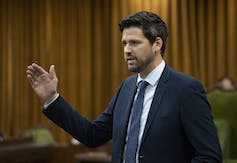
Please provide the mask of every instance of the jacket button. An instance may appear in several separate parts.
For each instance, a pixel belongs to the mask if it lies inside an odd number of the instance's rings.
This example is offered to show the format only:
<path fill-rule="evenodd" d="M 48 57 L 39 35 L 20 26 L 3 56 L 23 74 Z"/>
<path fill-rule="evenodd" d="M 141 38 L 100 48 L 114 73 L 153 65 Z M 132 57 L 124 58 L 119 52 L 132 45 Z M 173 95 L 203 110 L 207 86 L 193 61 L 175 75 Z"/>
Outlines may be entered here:
<path fill-rule="evenodd" d="M 143 155 L 139 155 L 139 159 L 141 159 L 145 157 Z"/>

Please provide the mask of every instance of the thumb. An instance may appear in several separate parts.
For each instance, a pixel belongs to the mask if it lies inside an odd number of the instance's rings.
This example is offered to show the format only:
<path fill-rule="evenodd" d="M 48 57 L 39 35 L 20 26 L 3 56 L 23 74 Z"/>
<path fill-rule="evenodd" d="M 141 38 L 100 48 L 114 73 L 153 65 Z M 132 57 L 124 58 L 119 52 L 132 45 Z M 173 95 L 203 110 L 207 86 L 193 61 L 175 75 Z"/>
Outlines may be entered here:
<path fill-rule="evenodd" d="M 49 73 L 51 77 L 56 78 L 55 66 L 53 65 L 51 65 L 49 71 Z"/>

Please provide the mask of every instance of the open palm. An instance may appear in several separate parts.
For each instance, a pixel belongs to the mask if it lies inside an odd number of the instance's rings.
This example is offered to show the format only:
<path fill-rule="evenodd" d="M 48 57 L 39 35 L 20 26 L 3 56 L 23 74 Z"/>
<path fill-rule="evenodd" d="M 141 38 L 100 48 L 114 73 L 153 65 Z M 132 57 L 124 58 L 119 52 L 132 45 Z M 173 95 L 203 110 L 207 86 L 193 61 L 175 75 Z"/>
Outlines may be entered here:
<path fill-rule="evenodd" d="M 37 95 L 45 101 L 47 101 L 49 100 L 56 95 L 57 91 L 57 86 L 58 80 L 56 76 L 55 70 L 53 65 L 50 66 L 49 72 L 46 71 L 40 66 L 35 63 L 33 63 L 27 67 L 27 77 L 30 84 L 33 89 Z"/>

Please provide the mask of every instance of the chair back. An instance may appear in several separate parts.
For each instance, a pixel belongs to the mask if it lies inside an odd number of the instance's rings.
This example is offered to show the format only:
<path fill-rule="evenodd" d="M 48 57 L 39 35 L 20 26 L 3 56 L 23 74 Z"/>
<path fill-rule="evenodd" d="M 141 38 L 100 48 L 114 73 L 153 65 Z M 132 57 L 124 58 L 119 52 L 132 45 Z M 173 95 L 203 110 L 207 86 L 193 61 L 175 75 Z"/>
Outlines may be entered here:
<path fill-rule="evenodd" d="M 231 131 L 230 136 L 230 153 L 231 157 L 233 157 L 237 158 L 237 90 L 226 91 L 218 89 L 213 89 L 213 90 L 207 93 L 207 97 L 212 109 L 213 116 L 215 120 L 219 119 L 226 120 L 228 123 Z"/>

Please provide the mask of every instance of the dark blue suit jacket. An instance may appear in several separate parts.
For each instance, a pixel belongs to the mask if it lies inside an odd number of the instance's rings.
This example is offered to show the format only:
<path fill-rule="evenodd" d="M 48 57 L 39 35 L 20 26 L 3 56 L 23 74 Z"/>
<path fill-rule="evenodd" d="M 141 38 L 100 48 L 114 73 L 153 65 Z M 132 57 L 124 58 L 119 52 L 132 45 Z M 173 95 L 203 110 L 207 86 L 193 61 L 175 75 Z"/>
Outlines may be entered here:
<path fill-rule="evenodd" d="M 158 84 L 152 103 L 141 143 L 139 154 L 139 162 L 144 163 L 222 163 L 221 151 L 217 135 L 216 129 L 214 125 L 210 108 L 206 98 L 205 92 L 201 84 L 195 79 L 182 73 L 175 71 L 166 65 Z M 95 147 L 103 144 L 111 139 L 113 142 L 112 163 L 121 163 L 123 156 L 123 151 L 131 105 L 136 91 L 136 82 L 137 76 L 132 76 L 125 79 L 121 84 L 117 92 L 110 102 L 105 110 L 95 121 L 91 121 L 82 116 L 69 105 L 61 96 L 43 111 L 49 118 L 80 141 L 90 147 Z"/>

